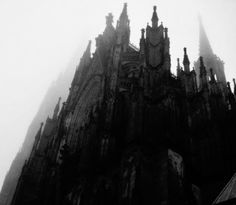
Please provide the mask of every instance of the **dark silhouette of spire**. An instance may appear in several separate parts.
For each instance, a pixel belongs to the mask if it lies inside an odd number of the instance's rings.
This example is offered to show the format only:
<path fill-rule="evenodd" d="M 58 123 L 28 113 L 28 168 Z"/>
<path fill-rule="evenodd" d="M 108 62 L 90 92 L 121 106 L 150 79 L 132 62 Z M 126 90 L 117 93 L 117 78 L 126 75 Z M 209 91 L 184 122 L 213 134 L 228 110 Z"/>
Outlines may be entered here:
<path fill-rule="evenodd" d="M 168 28 L 164 28 L 165 38 L 166 40 L 168 37 Z"/>
<path fill-rule="evenodd" d="M 184 69 L 185 72 L 189 72 L 190 71 L 189 64 L 190 66 L 190 62 L 187 54 L 187 50 L 188 49 L 184 48 L 184 57 L 183 61 Z"/>
<path fill-rule="evenodd" d="M 141 29 L 141 38 L 144 39 L 145 29 Z"/>
<path fill-rule="evenodd" d="M 199 54 L 200 56 L 204 56 L 205 57 L 210 55 L 210 56 L 214 55 L 209 41 L 204 28 L 200 15 L 199 18 L 199 39 L 200 37 L 199 42 Z"/>
<path fill-rule="evenodd" d="M 145 54 L 145 29 L 141 29 L 141 33 L 140 46 L 140 54 L 143 58 Z"/>
<path fill-rule="evenodd" d="M 177 58 L 177 68 L 180 69 L 180 65 L 179 58 Z"/>
<path fill-rule="evenodd" d="M 222 82 L 224 86 L 224 90 L 226 91 L 227 90 L 226 86 L 226 79 L 224 71 L 224 64 L 222 60 L 214 54 L 207 36 L 201 19 L 199 16 L 199 55 L 203 57 L 204 57 L 205 61 L 206 70 L 207 72 L 207 76 L 210 77 L 210 70 L 208 69 L 212 68 L 213 69 L 213 73 L 216 75 L 217 79 L 218 82 Z M 200 69 L 196 69 L 196 71 L 198 83 L 199 84 Z M 200 66 L 196 65 L 197 68 Z"/>
<path fill-rule="evenodd" d="M 177 77 L 181 76 L 180 75 L 181 69 L 180 64 L 180 60 L 181 59 L 177 58 Z"/>
<path fill-rule="evenodd" d="M 159 21 L 156 10 L 156 6 L 154 6 L 153 9 L 153 15 L 151 21 L 152 19 L 152 28 L 157 28 L 158 26 L 158 19 Z"/>
<path fill-rule="evenodd" d="M 60 109 L 60 105 L 61 97 L 59 97 L 57 105 L 56 105 L 54 110 L 53 119 L 55 119 L 56 120 Z"/>

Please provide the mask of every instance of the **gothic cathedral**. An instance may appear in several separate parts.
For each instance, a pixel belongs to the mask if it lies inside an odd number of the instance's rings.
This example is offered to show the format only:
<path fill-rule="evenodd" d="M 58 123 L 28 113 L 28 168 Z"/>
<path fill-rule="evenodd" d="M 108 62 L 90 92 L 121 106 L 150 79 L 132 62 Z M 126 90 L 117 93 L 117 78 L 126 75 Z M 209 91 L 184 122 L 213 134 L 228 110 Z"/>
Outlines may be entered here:
<path fill-rule="evenodd" d="M 154 7 L 150 25 L 141 30 L 140 44 L 138 49 L 130 42 L 130 23 L 127 12 L 127 4 L 125 4 L 115 28 L 113 24 L 113 17 L 110 12 L 106 18 L 106 26 L 104 32 L 96 38 L 96 49 L 92 56 L 90 52 L 91 41 L 88 45 L 76 70 L 71 86 L 69 96 L 60 109 L 60 98 L 54 110 L 54 115 L 46 120 L 45 125 L 41 124 L 30 157 L 25 163 L 13 198 L 12 205 L 144 205 L 176 205 L 181 204 L 190 205 L 211 204 L 236 170 L 236 141 L 235 134 L 236 112 L 236 91 L 235 80 L 233 92 L 225 77 L 223 61 L 214 54 L 201 21 L 200 25 L 200 56 L 195 63 L 194 69 L 190 69 L 190 61 L 185 47 L 183 51 L 183 60 L 177 59 L 177 66 L 176 75 L 171 74 L 170 51 L 170 42 L 167 28 L 159 20 L 155 5 Z M 228 199 L 222 198 L 214 204 L 219 204 Z"/>

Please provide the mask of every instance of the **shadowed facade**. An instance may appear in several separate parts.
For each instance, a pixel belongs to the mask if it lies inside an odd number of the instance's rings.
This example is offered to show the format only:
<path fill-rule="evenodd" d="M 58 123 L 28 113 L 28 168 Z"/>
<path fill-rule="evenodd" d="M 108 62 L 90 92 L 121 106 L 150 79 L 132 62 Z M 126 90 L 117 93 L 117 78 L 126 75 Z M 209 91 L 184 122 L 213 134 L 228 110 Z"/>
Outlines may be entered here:
<path fill-rule="evenodd" d="M 96 38 L 96 49 L 91 57 L 91 41 L 88 45 L 76 70 L 68 98 L 59 112 L 60 101 L 56 106 L 54 117 L 47 120 L 43 131 L 39 129 L 31 155 L 24 167 L 11 205 L 23 204 L 28 205 L 78 205 L 135 204 L 139 205 L 150 204 L 210 204 L 217 195 L 230 175 L 235 172 L 236 152 L 233 146 L 236 142 L 232 134 L 236 120 L 236 105 L 235 96 L 229 84 L 225 82 L 223 78 L 215 77 L 216 72 L 224 73 L 223 68 L 213 66 L 209 68 L 202 56 L 198 59 L 198 65 L 194 70 L 190 70 L 190 60 L 184 47 L 182 67 L 178 58 L 177 63 L 177 77 L 171 73 L 168 29 L 160 22 L 154 5 L 151 21 L 151 25 L 141 30 L 140 44 L 138 49 L 130 43 L 130 28 L 127 10 L 127 4 L 125 4 L 115 29 L 112 14 L 107 14 L 105 31 Z"/>

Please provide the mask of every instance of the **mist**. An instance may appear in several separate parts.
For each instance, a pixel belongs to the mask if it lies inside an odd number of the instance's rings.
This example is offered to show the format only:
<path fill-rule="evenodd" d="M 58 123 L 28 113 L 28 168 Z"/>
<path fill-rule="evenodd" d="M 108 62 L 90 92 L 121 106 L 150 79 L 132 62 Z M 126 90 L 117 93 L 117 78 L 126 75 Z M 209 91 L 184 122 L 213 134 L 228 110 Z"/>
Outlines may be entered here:
<path fill-rule="evenodd" d="M 0 126 L 0 188 L 5 176 L 16 154 L 20 149 L 24 140 L 27 130 L 52 82 L 69 67 L 74 70 L 89 40 L 93 40 L 93 50 L 95 47 L 94 38 L 105 29 L 105 16 L 111 11 L 114 16 L 114 26 L 120 14 L 124 2 L 119 0 L 111 1 L 107 0 L 93 1 L 72 0 L 68 1 L 58 0 L 24 0 L 20 1 L 14 0 L 1 0 L 0 5 L 0 23 L 1 27 L 0 38 L 0 92 L 1 96 L 0 107 L 1 111 Z M 176 71 L 176 58 L 183 58 L 183 47 L 187 47 L 192 68 L 193 63 L 198 57 L 198 14 L 200 14 L 213 50 L 225 63 L 226 78 L 230 80 L 236 76 L 236 60 L 235 56 L 236 40 L 235 36 L 236 30 L 236 2 L 232 0 L 161 0 L 157 1 L 151 0 L 141 1 L 127 0 L 131 31 L 131 42 L 137 46 L 141 35 L 141 28 L 145 28 L 152 15 L 153 5 L 157 5 L 157 13 L 164 26 L 169 29 L 171 59 L 172 63 L 172 73 Z"/>

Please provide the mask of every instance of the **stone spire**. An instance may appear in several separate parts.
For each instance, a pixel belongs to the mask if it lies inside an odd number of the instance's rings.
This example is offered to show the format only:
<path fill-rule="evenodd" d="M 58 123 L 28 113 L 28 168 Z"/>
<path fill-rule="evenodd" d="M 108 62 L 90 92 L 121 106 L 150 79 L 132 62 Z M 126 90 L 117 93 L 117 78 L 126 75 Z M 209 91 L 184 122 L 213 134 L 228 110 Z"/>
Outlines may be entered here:
<path fill-rule="evenodd" d="M 159 21 L 156 10 L 156 6 L 153 7 L 153 13 L 151 21 L 152 19 L 152 28 L 157 28 L 158 26 L 158 19 Z"/>
<path fill-rule="evenodd" d="M 141 29 L 141 33 L 140 46 L 140 53 L 141 57 L 144 57 L 145 53 L 145 35 L 144 37 L 145 33 L 145 29 Z"/>
<path fill-rule="evenodd" d="M 224 89 L 225 90 L 227 90 L 226 79 L 224 71 L 224 62 L 218 57 L 214 54 L 207 36 L 201 19 L 199 16 L 199 55 L 203 57 L 204 57 L 205 61 L 207 76 L 210 77 L 210 70 L 208 69 L 212 68 L 213 69 L 213 73 L 216 75 L 217 79 L 217 81 L 223 83 Z M 196 69 L 198 84 L 199 85 L 200 70 L 198 69 Z M 195 65 L 196 68 L 199 68 L 199 62 L 200 64 L 199 60 Z"/>
<path fill-rule="evenodd" d="M 187 54 L 187 50 L 188 49 L 184 48 L 184 57 L 183 61 L 184 69 L 185 72 L 190 72 L 190 67 L 189 69 L 190 62 Z"/>
<path fill-rule="evenodd" d="M 127 3 L 124 3 L 124 6 L 121 14 L 119 20 L 119 26 L 122 27 L 129 27 L 129 21 L 127 11 Z"/>
<path fill-rule="evenodd" d="M 57 105 L 56 105 L 54 110 L 53 119 L 56 120 L 60 109 L 60 105 L 61 97 L 59 97 Z"/>
<path fill-rule="evenodd" d="M 118 45 L 122 45 L 122 50 L 125 51 L 127 50 L 130 40 L 130 28 L 129 26 L 130 22 L 128 18 L 127 9 L 127 3 L 124 3 L 124 6 L 122 12 L 118 21 L 117 22 L 117 29 L 116 27 L 117 33 L 117 43 Z"/>
<path fill-rule="evenodd" d="M 181 59 L 177 58 L 177 77 L 181 76 L 180 75 L 181 69 L 180 65 L 180 61 L 179 60 Z"/>
<path fill-rule="evenodd" d="M 214 55 L 209 41 L 207 36 L 202 22 L 201 17 L 199 17 L 199 55 L 204 57 L 208 56 L 212 56 Z"/>

